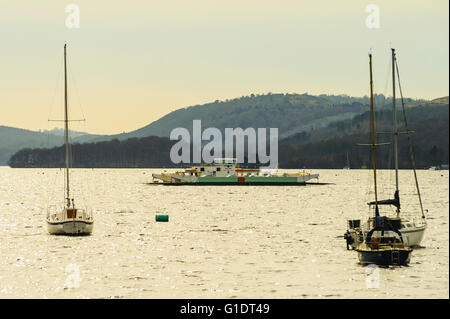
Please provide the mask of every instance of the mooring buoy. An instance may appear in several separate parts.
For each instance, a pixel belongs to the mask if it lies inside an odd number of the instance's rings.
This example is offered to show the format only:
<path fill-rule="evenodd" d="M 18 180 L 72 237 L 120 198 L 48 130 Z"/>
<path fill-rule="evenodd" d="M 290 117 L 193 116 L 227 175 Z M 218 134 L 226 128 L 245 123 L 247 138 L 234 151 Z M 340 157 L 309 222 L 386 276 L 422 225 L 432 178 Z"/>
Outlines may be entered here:
<path fill-rule="evenodd" d="M 156 215 L 155 218 L 156 221 L 159 222 L 168 222 L 169 220 L 169 215 Z"/>

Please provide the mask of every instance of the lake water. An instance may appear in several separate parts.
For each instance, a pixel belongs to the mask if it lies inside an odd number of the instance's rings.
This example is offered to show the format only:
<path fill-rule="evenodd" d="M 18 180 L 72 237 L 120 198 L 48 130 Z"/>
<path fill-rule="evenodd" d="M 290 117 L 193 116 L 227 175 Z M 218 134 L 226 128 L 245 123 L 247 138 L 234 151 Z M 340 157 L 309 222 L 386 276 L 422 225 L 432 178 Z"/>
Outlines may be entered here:
<path fill-rule="evenodd" d="M 346 251 L 344 236 L 347 219 L 367 218 L 369 213 L 366 202 L 373 199 L 370 193 L 372 177 L 369 170 L 311 170 L 320 174 L 320 181 L 333 184 L 296 187 L 217 186 L 209 187 L 147 185 L 152 181 L 151 173 L 162 171 L 153 169 L 73 169 L 71 185 L 75 194 L 75 204 L 79 207 L 87 205 L 93 209 L 95 218 L 94 233 L 87 237 L 51 236 L 46 231 L 45 217 L 47 206 L 63 203 L 63 172 L 58 169 L 13 169 L 0 166 L 0 298 L 374 298 L 449 298 L 449 171 L 418 171 L 424 205 L 428 212 L 428 227 L 421 248 L 413 250 L 410 266 L 373 269 L 359 265 L 356 251 Z M 402 209 L 415 217 L 420 216 L 412 171 L 400 171 Z M 380 198 L 389 198 L 393 193 L 394 174 L 390 171 L 380 171 Z M 170 215 L 169 223 L 154 222 L 157 213 Z"/>

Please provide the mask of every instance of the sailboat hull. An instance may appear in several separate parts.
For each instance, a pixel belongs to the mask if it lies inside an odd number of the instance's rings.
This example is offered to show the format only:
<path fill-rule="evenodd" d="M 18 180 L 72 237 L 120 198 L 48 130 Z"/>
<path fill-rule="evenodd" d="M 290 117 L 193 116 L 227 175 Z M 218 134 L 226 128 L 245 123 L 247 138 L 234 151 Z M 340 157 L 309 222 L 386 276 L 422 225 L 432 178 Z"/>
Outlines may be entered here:
<path fill-rule="evenodd" d="M 407 247 L 416 248 L 414 247 L 419 247 L 423 239 L 426 228 L 426 225 L 417 225 L 407 226 L 407 225 L 400 229 L 403 238 L 404 244 Z M 364 239 L 367 234 L 368 230 L 359 228 L 357 229 L 351 229 L 347 232 L 351 238 L 349 245 L 352 249 L 356 249 L 358 245 L 362 243 Z M 403 226 L 405 224 L 402 222 Z"/>
<path fill-rule="evenodd" d="M 424 236 L 426 226 L 415 226 L 417 227 L 405 228 L 401 229 L 401 232 L 404 240 L 404 244 L 409 247 L 416 247 L 420 246 L 420 244 Z"/>
<path fill-rule="evenodd" d="M 357 249 L 360 263 L 365 265 L 370 264 L 374 264 L 382 266 L 396 265 L 398 266 L 405 265 L 409 265 L 412 249 L 382 249 L 378 250 L 372 249 Z"/>
<path fill-rule="evenodd" d="M 88 235 L 92 233 L 93 229 L 93 222 L 78 221 L 76 220 L 74 221 L 67 221 L 56 223 L 52 223 L 47 221 L 47 229 L 50 234 L 59 235 L 57 234 L 64 235 Z"/>

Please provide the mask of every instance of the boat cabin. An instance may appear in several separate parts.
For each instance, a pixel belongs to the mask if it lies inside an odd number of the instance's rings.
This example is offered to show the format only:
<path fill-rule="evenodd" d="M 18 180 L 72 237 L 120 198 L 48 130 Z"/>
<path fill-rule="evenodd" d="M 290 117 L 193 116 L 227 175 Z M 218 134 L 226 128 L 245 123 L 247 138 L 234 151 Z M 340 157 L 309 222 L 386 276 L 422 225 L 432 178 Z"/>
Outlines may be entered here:
<path fill-rule="evenodd" d="M 232 176 L 236 175 L 236 169 L 238 166 L 236 158 L 217 158 L 210 164 L 202 164 L 198 166 L 194 166 L 191 168 L 185 170 L 185 174 L 193 176 L 208 176 L 225 177 Z"/>

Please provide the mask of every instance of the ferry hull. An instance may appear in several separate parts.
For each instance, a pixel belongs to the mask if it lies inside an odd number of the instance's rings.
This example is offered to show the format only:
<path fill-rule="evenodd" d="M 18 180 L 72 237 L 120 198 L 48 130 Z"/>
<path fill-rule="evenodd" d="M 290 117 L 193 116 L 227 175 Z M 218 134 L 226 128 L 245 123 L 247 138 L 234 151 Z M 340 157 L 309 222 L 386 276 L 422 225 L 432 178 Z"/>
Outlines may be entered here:
<path fill-rule="evenodd" d="M 175 182 L 163 183 L 166 185 L 182 185 L 219 186 L 246 186 L 250 185 L 257 186 L 299 186 L 306 185 L 307 182 L 312 179 L 318 179 L 319 174 L 311 174 L 296 176 L 247 176 L 243 177 L 237 176 L 221 177 L 207 176 L 203 177 L 187 176 L 172 174 L 170 179 Z"/>
<path fill-rule="evenodd" d="M 304 182 L 243 182 L 239 183 L 230 181 L 231 182 L 221 182 L 210 181 L 206 182 L 188 182 L 166 183 L 161 183 L 165 185 L 186 186 L 304 186 L 308 183 Z"/>

